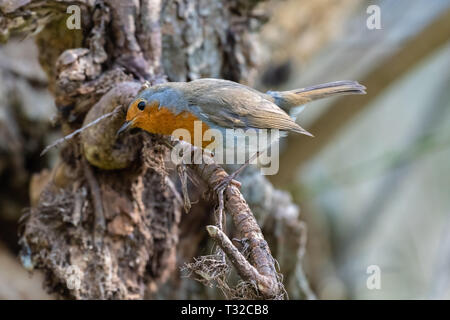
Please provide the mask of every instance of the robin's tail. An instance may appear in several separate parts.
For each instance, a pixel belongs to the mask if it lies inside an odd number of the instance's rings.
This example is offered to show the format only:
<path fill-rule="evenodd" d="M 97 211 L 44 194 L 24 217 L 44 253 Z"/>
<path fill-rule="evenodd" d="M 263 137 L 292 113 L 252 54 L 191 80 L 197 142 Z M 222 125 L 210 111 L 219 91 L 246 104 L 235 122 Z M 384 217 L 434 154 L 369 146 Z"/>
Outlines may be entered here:
<path fill-rule="evenodd" d="M 287 91 L 268 91 L 267 94 L 273 98 L 273 102 L 284 110 L 288 112 L 291 108 L 302 105 L 314 100 L 331 97 L 339 95 L 360 94 L 366 94 L 365 90 L 366 88 L 355 81 L 348 81 L 339 81 L 322 84 L 305 88 Z"/>

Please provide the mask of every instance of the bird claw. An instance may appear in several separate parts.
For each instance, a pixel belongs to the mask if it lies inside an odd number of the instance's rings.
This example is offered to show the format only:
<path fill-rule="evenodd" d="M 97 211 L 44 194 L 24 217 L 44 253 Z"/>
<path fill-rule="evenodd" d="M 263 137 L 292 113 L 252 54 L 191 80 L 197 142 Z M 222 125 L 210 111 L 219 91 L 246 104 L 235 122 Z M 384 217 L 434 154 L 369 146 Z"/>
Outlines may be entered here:
<path fill-rule="evenodd" d="M 216 224 L 219 229 L 223 231 L 224 226 L 225 226 L 224 203 L 224 192 L 228 187 L 231 183 L 232 184 L 238 188 L 242 187 L 239 181 L 232 179 L 236 176 L 233 174 L 226 177 L 217 185 L 213 188 L 213 191 L 218 200 L 218 206 L 216 212 Z"/>
<path fill-rule="evenodd" d="M 214 192 L 218 194 L 224 192 L 228 186 L 233 185 L 239 189 L 241 188 L 241 183 L 238 181 L 234 179 L 234 175 L 230 175 L 226 177 L 218 184 L 218 185 L 214 187 Z"/>

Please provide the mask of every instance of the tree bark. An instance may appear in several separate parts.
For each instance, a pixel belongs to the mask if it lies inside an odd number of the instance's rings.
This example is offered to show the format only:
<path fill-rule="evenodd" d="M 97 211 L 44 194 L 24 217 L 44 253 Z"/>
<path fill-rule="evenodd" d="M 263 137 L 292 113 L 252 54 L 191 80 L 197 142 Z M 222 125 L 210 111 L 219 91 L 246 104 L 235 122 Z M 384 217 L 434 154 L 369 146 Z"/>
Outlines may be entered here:
<path fill-rule="evenodd" d="M 39 32 L 36 37 L 41 65 L 48 76 L 48 86 L 54 97 L 62 133 L 66 135 L 102 116 L 113 113 L 62 146 L 58 163 L 51 171 L 35 176 L 31 191 L 36 199 L 23 218 L 21 229 L 21 257 L 25 267 L 42 269 L 46 275 L 46 288 L 66 298 L 92 299 L 195 298 L 195 290 L 204 298 L 219 297 L 204 290 L 193 289 L 197 284 L 187 283 L 179 277 L 179 266 L 204 252 L 205 226 L 211 222 L 212 203 L 204 200 L 193 207 L 189 215 L 182 215 L 181 204 L 170 165 L 166 163 L 168 148 L 161 137 L 140 132 L 116 139 L 115 133 L 123 121 L 127 107 L 145 80 L 152 84 L 165 81 L 187 81 L 202 77 L 218 77 L 246 83 L 253 80 L 257 64 L 254 57 L 253 27 L 264 20 L 253 13 L 258 1 L 174 1 L 147 0 L 135 1 L 104 0 L 100 1 L 24 1 L 0 3 L 0 23 L 3 41 L 14 34 Z M 255 248 L 269 254 L 269 271 L 262 272 L 275 282 L 271 291 L 261 287 L 251 294 L 243 291 L 239 298 L 284 298 L 283 287 L 278 285 L 273 259 L 268 250 L 254 244 Z M 82 30 L 68 30 L 66 8 L 72 3 L 81 7 Z M 285 224 L 298 228 L 298 210 L 296 206 Z M 256 221 L 251 232 L 259 237 L 261 233 Z M 191 197 L 201 194 L 200 190 L 190 187 Z M 265 215 L 276 214 L 274 208 L 264 208 Z M 250 260 L 254 262 L 259 256 L 252 256 Z M 173 289 L 184 285 L 183 291 Z M 300 263 L 296 258 L 292 268 Z M 293 244 L 297 251 L 301 245 Z"/>

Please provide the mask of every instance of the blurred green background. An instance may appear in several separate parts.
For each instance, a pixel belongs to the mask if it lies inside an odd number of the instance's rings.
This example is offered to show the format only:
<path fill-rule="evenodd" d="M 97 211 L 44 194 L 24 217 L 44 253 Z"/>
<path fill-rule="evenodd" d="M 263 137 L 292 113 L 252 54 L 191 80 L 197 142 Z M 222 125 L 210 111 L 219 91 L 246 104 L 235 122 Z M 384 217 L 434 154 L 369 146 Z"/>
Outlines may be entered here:
<path fill-rule="evenodd" d="M 450 1 L 420 1 L 385 0 L 381 1 L 282 1 L 272 8 L 275 17 L 262 31 L 263 43 L 269 44 L 266 68 L 260 82 L 260 88 L 290 89 L 330 81 L 348 79 L 357 80 L 367 87 L 367 95 L 311 103 L 300 115 L 297 122 L 315 135 L 314 139 L 293 136 L 288 139 L 281 158 L 279 175 L 271 177 L 276 186 L 290 190 L 301 208 L 301 216 L 308 224 L 308 241 L 305 263 L 306 275 L 318 298 L 388 299 L 450 298 L 450 10 Z M 370 30 L 366 26 L 368 5 L 379 5 L 381 29 Z M 369 290 L 366 285 L 369 265 L 377 265 L 381 273 L 381 289 Z"/>

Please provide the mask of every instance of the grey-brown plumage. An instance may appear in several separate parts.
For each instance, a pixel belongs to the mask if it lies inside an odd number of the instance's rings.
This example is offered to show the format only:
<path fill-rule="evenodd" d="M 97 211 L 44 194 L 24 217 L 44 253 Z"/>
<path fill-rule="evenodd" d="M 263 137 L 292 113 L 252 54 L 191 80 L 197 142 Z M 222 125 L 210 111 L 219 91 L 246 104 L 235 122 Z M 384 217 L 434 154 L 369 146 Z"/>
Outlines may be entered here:
<path fill-rule="evenodd" d="M 158 100 L 161 106 L 172 108 L 176 112 L 189 111 L 213 128 L 241 128 L 278 129 L 282 131 L 290 131 L 310 135 L 307 131 L 300 127 L 284 110 L 288 111 L 293 107 L 298 106 L 313 100 L 343 94 L 363 94 L 365 87 L 353 81 L 342 81 L 329 83 L 307 88 L 281 92 L 271 91 L 263 93 L 244 85 L 231 81 L 216 79 L 200 79 L 189 82 L 171 82 L 152 87 L 144 91 L 140 96 L 148 101 Z"/>

